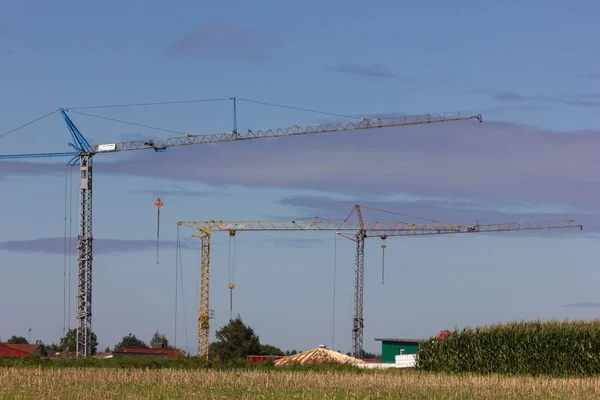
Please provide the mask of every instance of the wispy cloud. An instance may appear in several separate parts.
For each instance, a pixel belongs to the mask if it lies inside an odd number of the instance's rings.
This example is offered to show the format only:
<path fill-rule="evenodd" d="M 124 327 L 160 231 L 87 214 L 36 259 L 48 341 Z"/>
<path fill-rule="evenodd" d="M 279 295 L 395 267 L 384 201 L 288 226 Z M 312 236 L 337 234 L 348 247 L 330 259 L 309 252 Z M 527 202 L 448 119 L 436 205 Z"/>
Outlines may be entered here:
<path fill-rule="evenodd" d="M 265 29 L 247 28 L 242 27 L 235 23 L 225 22 L 220 22 L 207 25 L 186 35 L 170 44 L 164 52 L 169 56 L 190 56 L 223 58 L 235 60 L 252 61 L 261 61 L 269 58 L 274 46 L 278 45 L 279 41 L 275 33 Z"/>
<path fill-rule="evenodd" d="M 600 107 L 600 93 L 589 93 L 585 94 L 581 94 L 570 96 L 561 96 L 550 99 L 550 101 L 562 103 L 570 105 L 580 106 L 587 107 Z"/>
<path fill-rule="evenodd" d="M 55 237 L 18 240 L 0 242 L 0 251 L 31 254 L 62 255 L 66 252 L 64 238 Z M 152 252 L 156 250 L 156 240 L 110 239 L 103 239 L 99 238 L 93 240 L 94 253 L 98 255 L 112 255 L 135 252 Z M 278 247 L 297 248 L 309 248 L 323 241 L 317 238 L 297 237 L 293 238 L 287 237 L 276 237 L 260 232 L 255 234 L 249 235 L 248 242 L 250 246 L 262 248 L 267 244 Z M 187 238 L 180 241 L 181 249 L 199 250 L 200 245 L 197 239 Z M 159 243 L 161 249 L 175 249 L 177 245 L 176 241 L 162 239 Z M 77 253 L 77 238 L 71 238 L 70 248 L 73 255 Z M 217 248 L 224 245 L 218 241 L 211 246 Z M 246 233 L 240 232 L 238 236 Z"/>
<path fill-rule="evenodd" d="M 270 242 L 274 245 L 280 247 L 306 248 L 312 247 L 316 244 L 320 244 L 324 241 L 322 239 L 310 238 L 292 239 L 288 238 L 269 238 Z"/>
<path fill-rule="evenodd" d="M 471 90 L 470 93 L 483 94 L 497 101 L 504 102 L 536 102 L 553 104 L 551 103 L 586 107 L 600 107 L 600 93 L 582 93 L 574 94 L 552 95 L 527 95 L 513 91 L 509 91 L 489 89 L 478 89 L 476 90 Z"/>
<path fill-rule="evenodd" d="M 364 77 L 374 78 L 391 79 L 401 79 L 399 76 L 388 71 L 380 65 L 374 64 L 376 65 L 366 66 L 349 63 L 341 63 L 336 66 L 328 67 L 325 68 L 331 71 L 348 74 Z M 401 78 L 408 81 L 413 79 L 407 78 Z"/>
<path fill-rule="evenodd" d="M 244 243 L 249 246 L 256 248 L 264 248 L 266 243 L 274 247 L 295 248 L 312 248 L 316 245 L 323 243 L 323 240 L 318 238 L 302 237 L 302 233 L 296 232 L 300 234 L 293 237 L 278 237 L 272 236 L 276 232 L 263 232 L 259 231 L 249 232 L 239 231 L 236 236 L 248 236 L 244 238 Z"/>
<path fill-rule="evenodd" d="M 267 140 L 253 140 L 224 144 L 217 151 L 205 151 L 203 146 L 174 148 L 164 153 L 163 177 L 173 182 L 194 181 L 209 185 L 237 185 L 256 188 L 279 188 L 320 190 L 358 195 L 365 199 L 402 192 L 422 196 L 476 198 L 484 200 L 563 204 L 581 208 L 597 209 L 596 199 L 600 194 L 600 177 L 595 173 L 600 145 L 600 131 L 553 132 L 532 126 L 487 121 L 484 114 L 484 124 L 473 121 L 292 137 Z M 153 152 L 141 152 L 115 162 L 105 161 L 97 173 L 154 177 L 155 156 Z M 64 165 L 18 161 L 0 161 L 0 174 L 11 175 L 25 174 L 38 176 L 64 171 Z M 197 160 L 200 153 L 205 165 L 219 165 L 219 168 L 197 168 Z"/>
<path fill-rule="evenodd" d="M 495 100 L 499 101 L 512 102 L 524 101 L 532 99 L 518 93 L 510 91 L 497 90 L 483 89 L 473 90 L 472 89 L 471 93 L 479 93 L 488 95 Z"/>
<path fill-rule="evenodd" d="M 66 164 L 69 160 L 67 159 L 63 162 L 49 162 L 17 161 L 0 160 L 0 172 L 5 175 L 3 177 L 22 175 L 37 175 L 41 173 L 45 175 L 65 174 Z"/>
<path fill-rule="evenodd" d="M 5 251 L 23 253 L 58 254 L 64 254 L 64 238 L 54 237 L 48 238 L 41 238 L 26 240 L 5 241 L 0 243 L 0 251 Z M 156 241 L 152 240 L 110 239 L 102 239 L 98 238 L 93 241 L 95 254 L 116 254 L 137 251 L 146 251 L 156 249 Z M 161 248 L 176 248 L 176 242 L 164 240 L 160 242 Z M 182 248 L 198 248 L 192 242 L 182 240 L 180 243 Z M 70 245 L 73 252 L 77 252 L 76 239 L 72 237 Z"/>
<path fill-rule="evenodd" d="M 347 214 L 355 204 L 359 204 L 376 208 L 410 208 L 409 214 L 418 215 L 423 210 L 438 209 L 437 214 L 447 215 L 449 210 L 461 209 L 468 215 L 476 216 L 483 212 L 490 212 L 512 216 L 536 214 L 540 215 L 575 214 L 598 215 L 600 218 L 600 211 L 586 210 L 561 204 L 541 203 L 529 203 L 514 201 L 495 202 L 490 200 L 454 197 L 450 198 L 427 196 L 419 196 L 407 194 L 394 196 L 378 196 L 373 194 L 367 199 L 359 196 L 349 199 L 341 199 L 328 196 L 300 195 L 284 197 L 279 200 L 280 204 L 288 205 L 310 211 L 312 216 L 316 212 L 323 216 L 322 211 L 340 210 L 341 214 Z"/>
<path fill-rule="evenodd" d="M 575 303 L 564 305 L 564 307 L 577 308 L 591 308 L 600 307 L 600 302 L 578 302 L 580 303 Z"/>
<path fill-rule="evenodd" d="M 172 197 L 199 197 L 222 196 L 230 196 L 230 194 L 226 192 L 222 191 L 206 190 L 198 190 L 188 189 L 184 187 L 180 186 L 175 188 L 161 190 L 160 193 L 167 196 Z M 136 194 L 155 194 L 157 193 L 156 189 L 142 189 L 140 190 L 132 191 L 129 193 Z"/>
<path fill-rule="evenodd" d="M 552 109 L 551 105 L 545 104 L 522 104 L 524 103 L 517 104 L 513 103 L 510 105 L 495 106 L 479 110 L 479 112 L 483 114 L 488 116 L 503 112 L 509 111 L 516 112 L 514 111 L 523 112 L 527 112 L 527 114 L 531 114 L 531 112 L 540 111 L 547 111 Z"/>

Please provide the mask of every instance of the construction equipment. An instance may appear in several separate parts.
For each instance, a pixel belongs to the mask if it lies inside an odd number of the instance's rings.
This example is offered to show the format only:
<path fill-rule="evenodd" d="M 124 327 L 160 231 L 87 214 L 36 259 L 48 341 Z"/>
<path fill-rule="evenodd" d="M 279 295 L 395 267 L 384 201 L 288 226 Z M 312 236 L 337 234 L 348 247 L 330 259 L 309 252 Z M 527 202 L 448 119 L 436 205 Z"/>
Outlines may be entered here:
<path fill-rule="evenodd" d="M 234 97 L 225 99 L 233 101 L 233 129 L 227 132 L 207 134 L 194 134 L 158 139 L 108 143 L 93 145 L 89 143 L 66 113 L 72 110 L 63 108 L 59 110 L 67 125 L 73 140 L 69 145 L 74 148 L 75 152 L 0 155 L 0 159 L 13 159 L 60 157 L 71 157 L 68 166 L 79 166 L 80 172 L 79 207 L 79 232 L 77 241 L 78 255 L 77 334 L 77 357 L 86 357 L 91 355 L 92 302 L 92 262 L 93 258 L 92 213 L 92 195 L 93 159 L 96 154 L 141 150 L 153 150 L 161 153 L 168 147 L 183 146 L 266 138 L 284 137 L 300 135 L 394 127 L 476 119 L 482 123 L 482 115 L 463 115 L 457 112 L 386 118 L 363 118 L 352 121 L 326 123 L 314 125 L 285 127 L 254 130 L 248 129 L 247 133 L 239 133 L 237 129 L 237 100 L 253 101 Z"/>
<path fill-rule="evenodd" d="M 381 238 L 395 236 L 409 236 L 510 231 L 567 228 L 583 228 L 570 220 L 510 223 L 464 225 L 436 223 L 426 224 L 417 224 L 402 222 L 365 222 L 362 218 L 361 206 L 356 204 L 344 222 L 334 222 L 317 218 L 309 220 L 273 221 L 224 221 L 218 220 L 199 222 L 177 222 L 178 226 L 184 226 L 197 230 L 200 234 L 191 236 L 201 239 L 201 259 L 200 308 L 198 320 L 198 356 L 208 358 L 208 342 L 210 334 L 209 294 L 210 284 L 210 241 L 212 232 L 227 231 L 231 237 L 239 231 L 335 231 L 336 234 L 355 241 L 356 247 L 354 290 L 354 312 L 352 332 L 352 355 L 358 358 L 363 348 L 363 330 L 364 326 L 363 311 L 364 263 L 364 242 L 366 238 L 373 237 Z M 349 219 L 355 213 L 358 220 L 350 223 Z M 353 237 L 342 232 L 351 232 Z"/>
<path fill-rule="evenodd" d="M 442 341 L 446 339 L 450 336 L 451 332 L 448 330 L 440 330 L 436 336 L 436 340 Z"/>

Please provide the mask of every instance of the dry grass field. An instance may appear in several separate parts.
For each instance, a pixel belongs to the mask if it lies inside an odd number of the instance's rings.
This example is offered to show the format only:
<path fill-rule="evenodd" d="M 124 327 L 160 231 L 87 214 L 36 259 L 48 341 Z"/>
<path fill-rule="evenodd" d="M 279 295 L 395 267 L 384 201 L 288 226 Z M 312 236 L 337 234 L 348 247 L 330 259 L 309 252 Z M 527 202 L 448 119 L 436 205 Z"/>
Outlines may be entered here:
<path fill-rule="evenodd" d="M 399 370 L 389 371 L 372 371 L 360 373 L 325 371 L 246 371 L 184 370 L 158 369 L 154 370 L 94 368 L 0 368 L 0 399 L 171 399 L 180 398 L 221 399 L 226 398 L 249 399 L 379 399 L 387 398 L 405 399 L 439 399 L 443 398 L 464 399 L 585 399 L 600 398 L 600 378 L 572 378 L 564 379 L 523 377 L 475 376 L 464 375 L 460 376 Z"/>

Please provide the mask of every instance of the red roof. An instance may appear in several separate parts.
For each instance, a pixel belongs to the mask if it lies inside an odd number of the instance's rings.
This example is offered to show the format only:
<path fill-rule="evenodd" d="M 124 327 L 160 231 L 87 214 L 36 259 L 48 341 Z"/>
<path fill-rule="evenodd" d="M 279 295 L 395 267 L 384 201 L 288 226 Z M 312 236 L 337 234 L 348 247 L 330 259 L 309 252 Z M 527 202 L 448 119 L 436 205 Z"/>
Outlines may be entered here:
<path fill-rule="evenodd" d="M 31 355 L 35 353 L 40 349 L 40 345 L 23 344 L 0 344 L 0 356 L 13 356 L 22 357 Z"/>
<path fill-rule="evenodd" d="M 285 357 L 283 356 L 262 355 L 248 355 L 247 358 L 249 361 L 255 364 L 268 361 L 269 359 L 273 359 L 273 361 L 275 361 L 279 359 Z"/>
<path fill-rule="evenodd" d="M 120 352 L 124 353 L 147 354 L 151 354 L 164 355 L 168 358 L 176 358 L 184 356 L 179 349 L 157 348 L 123 348 Z"/>

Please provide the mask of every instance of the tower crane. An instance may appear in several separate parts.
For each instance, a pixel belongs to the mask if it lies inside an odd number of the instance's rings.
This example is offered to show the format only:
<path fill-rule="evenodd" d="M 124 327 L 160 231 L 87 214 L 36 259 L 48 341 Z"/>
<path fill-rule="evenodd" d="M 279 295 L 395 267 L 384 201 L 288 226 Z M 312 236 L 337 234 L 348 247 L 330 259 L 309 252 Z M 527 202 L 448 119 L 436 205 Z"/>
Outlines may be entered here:
<path fill-rule="evenodd" d="M 210 251 L 211 233 L 226 231 L 232 238 L 239 231 L 333 231 L 337 234 L 351 239 L 356 243 L 354 278 L 354 313 L 352 331 L 352 352 L 354 357 L 358 357 L 363 347 L 364 257 L 364 243 L 366 238 L 372 237 L 385 238 L 395 236 L 414 236 L 448 234 L 495 232 L 568 228 L 584 228 L 580 225 L 575 225 L 573 220 L 484 224 L 466 225 L 437 223 L 425 224 L 417 224 L 402 222 L 365 222 L 362 218 L 361 206 L 356 204 L 344 222 L 333 222 L 316 217 L 309 220 L 270 220 L 226 221 L 216 220 L 200 222 L 192 222 L 179 221 L 176 225 L 191 228 L 200 232 L 191 236 L 201 239 L 201 258 L 200 307 L 198 319 L 198 356 L 208 358 L 208 344 L 210 333 L 210 325 L 211 311 L 209 307 L 210 272 Z M 349 219 L 354 212 L 358 220 L 352 223 Z"/>
<path fill-rule="evenodd" d="M 78 259 L 77 330 L 76 353 L 78 358 L 91 356 L 92 308 L 92 263 L 93 259 L 92 208 L 93 160 L 97 154 L 142 150 L 153 150 L 157 152 L 163 152 L 169 147 L 195 145 L 265 138 L 285 137 L 290 136 L 382 128 L 468 120 L 477 120 L 482 123 L 482 115 L 464 115 L 459 112 L 440 113 L 384 118 L 364 118 L 348 121 L 299 126 L 293 126 L 253 130 L 249 129 L 245 132 L 237 132 L 237 100 L 255 101 L 233 97 L 224 99 L 233 101 L 233 130 L 225 132 L 205 134 L 188 134 L 181 136 L 154 139 L 98 144 L 90 144 L 67 114 L 73 109 L 62 108 L 58 110 L 68 127 L 73 143 L 68 143 L 75 151 L 69 152 L 18 154 L 10 155 L 0 155 L 0 160 L 7 160 L 35 158 L 70 157 L 69 166 L 79 166 L 79 230 L 77 239 Z"/>

